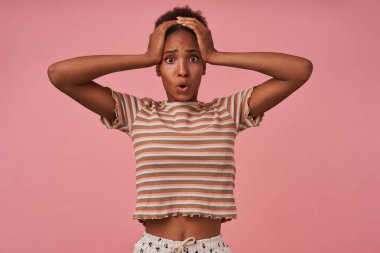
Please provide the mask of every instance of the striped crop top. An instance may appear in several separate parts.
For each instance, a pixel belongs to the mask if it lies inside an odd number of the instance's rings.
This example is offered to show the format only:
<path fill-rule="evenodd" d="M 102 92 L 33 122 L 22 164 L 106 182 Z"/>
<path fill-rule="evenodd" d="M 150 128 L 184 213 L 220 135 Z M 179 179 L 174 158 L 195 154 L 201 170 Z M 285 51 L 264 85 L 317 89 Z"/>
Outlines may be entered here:
<path fill-rule="evenodd" d="M 131 138 L 134 148 L 136 163 L 136 180 L 137 198 L 135 210 L 131 219 L 136 219 L 145 226 L 145 219 L 159 219 L 176 215 L 210 217 L 219 220 L 223 223 L 237 218 L 236 206 L 233 192 L 235 185 L 235 173 L 234 150 L 235 139 L 238 133 L 250 127 L 258 127 L 263 118 L 264 113 L 254 118 L 248 114 L 250 110 L 248 102 L 255 86 L 228 96 L 214 99 L 210 102 L 180 102 L 156 101 L 148 97 L 141 98 L 128 94 L 115 91 L 108 87 L 116 103 L 115 109 L 116 119 L 112 122 L 101 115 L 100 120 L 108 129 L 117 129 L 125 133 Z"/>

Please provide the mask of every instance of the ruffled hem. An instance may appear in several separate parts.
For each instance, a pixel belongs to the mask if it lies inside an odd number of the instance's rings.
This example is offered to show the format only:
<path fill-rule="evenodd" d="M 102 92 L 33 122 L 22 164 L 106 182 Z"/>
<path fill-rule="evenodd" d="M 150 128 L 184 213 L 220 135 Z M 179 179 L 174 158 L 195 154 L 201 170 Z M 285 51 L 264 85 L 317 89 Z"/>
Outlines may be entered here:
<path fill-rule="evenodd" d="M 116 117 L 116 119 L 112 122 L 112 126 L 115 126 L 119 121 L 119 115 L 118 110 L 119 112 L 119 107 L 118 98 L 117 100 L 116 95 L 112 89 L 111 90 L 112 92 L 112 96 L 116 103 L 115 106 L 114 110 Z"/>
<path fill-rule="evenodd" d="M 106 127 L 111 129 L 116 128 L 117 124 L 118 124 L 120 119 L 119 114 L 119 105 L 118 100 L 115 93 L 111 88 L 107 87 L 105 87 L 111 91 L 112 98 L 114 99 L 115 103 L 114 112 L 116 117 L 114 121 L 111 122 L 110 120 L 103 116 L 100 117 L 100 121 L 104 124 L 106 125 Z"/>
<path fill-rule="evenodd" d="M 247 109 L 245 112 L 244 118 L 252 125 L 250 126 L 256 127 L 260 126 L 260 122 L 262 121 L 264 116 L 265 116 L 265 113 L 262 113 L 258 115 L 254 118 L 250 115 L 250 110 L 251 112 L 249 105 L 249 101 L 252 96 L 253 92 L 253 90 L 258 86 L 253 86 L 247 95 L 246 101 L 247 105 Z"/>
<path fill-rule="evenodd" d="M 237 219 L 237 215 L 233 216 L 219 216 L 211 215 L 197 214 L 177 213 L 172 213 L 174 214 L 170 214 L 159 216 L 133 216 L 132 219 L 137 220 L 145 226 L 146 224 L 145 220 L 162 219 L 175 216 L 179 216 L 179 215 L 183 216 L 194 217 L 194 216 L 201 217 L 216 219 L 221 219 L 221 223 L 224 223 L 232 220 L 233 219 Z"/>

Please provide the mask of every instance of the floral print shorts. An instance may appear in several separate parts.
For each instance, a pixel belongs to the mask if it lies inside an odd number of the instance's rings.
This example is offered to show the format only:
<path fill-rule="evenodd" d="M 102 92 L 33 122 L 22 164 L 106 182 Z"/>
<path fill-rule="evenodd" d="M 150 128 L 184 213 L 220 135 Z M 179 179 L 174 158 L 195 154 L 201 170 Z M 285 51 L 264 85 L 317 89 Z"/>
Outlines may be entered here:
<path fill-rule="evenodd" d="M 214 237 L 197 240 L 196 241 L 194 237 L 190 237 L 182 241 L 168 239 L 156 236 L 146 232 L 144 232 L 139 241 L 135 242 L 133 253 L 232 253 L 229 247 L 224 241 L 221 234 Z"/>

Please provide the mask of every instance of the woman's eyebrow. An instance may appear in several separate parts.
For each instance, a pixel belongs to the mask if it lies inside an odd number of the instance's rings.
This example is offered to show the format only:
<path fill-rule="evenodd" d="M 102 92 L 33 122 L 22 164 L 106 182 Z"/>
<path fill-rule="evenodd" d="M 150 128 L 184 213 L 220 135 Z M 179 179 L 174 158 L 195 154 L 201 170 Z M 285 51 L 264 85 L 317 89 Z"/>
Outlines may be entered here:
<path fill-rule="evenodd" d="M 164 54 L 170 53 L 174 53 L 179 51 L 176 49 L 174 50 L 169 50 L 164 52 Z M 185 50 L 185 51 L 190 53 L 193 52 L 200 52 L 196 49 L 187 49 L 189 50 Z"/>

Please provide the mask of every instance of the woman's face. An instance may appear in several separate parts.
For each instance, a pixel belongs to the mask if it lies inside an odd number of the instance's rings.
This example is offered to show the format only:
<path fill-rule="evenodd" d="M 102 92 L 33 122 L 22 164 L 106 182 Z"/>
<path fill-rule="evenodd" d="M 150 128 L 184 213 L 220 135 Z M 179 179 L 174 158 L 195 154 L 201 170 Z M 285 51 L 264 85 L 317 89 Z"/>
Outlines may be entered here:
<path fill-rule="evenodd" d="M 177 31 L 170 34 L 166 39 L 164 47 L 162 62 L 156 66 L 157 75 L 162 77 L 163 84 L 168 98 L 168 102 L 185 101 L 197 101 L 197 97 L 202 77 L 205 73 L 206 68 L 206 64 L 202 61 L 196 37 L 188 31 Z M 185 87 L 183 89 L 181 85 Z"/>

